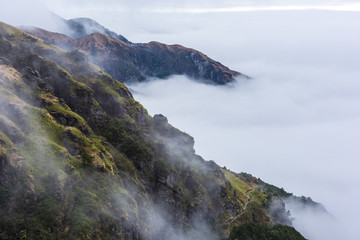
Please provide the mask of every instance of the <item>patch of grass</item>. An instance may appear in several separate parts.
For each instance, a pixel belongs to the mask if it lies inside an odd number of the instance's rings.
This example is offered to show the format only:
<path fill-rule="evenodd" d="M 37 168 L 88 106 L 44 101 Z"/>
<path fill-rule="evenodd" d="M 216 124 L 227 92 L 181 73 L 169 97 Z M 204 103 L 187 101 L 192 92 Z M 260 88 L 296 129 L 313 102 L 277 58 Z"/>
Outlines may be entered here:
<path fill-rule="evenodd" d="M 126 100 L 125 105 L 128 110 L 130 115 L 132 118 L 136 118 L 137 115 L 143 113 L 147 113 L 147 112 L 143 106 L 138 102 L 133 99 L 134 98 L 130 98 Z"/>
<path fill-rule="evenodd" d="M 262 204 L 263 203 L 261 203 L 257 201 L 252 201 L 248 203 L 246 210 L 241 216 L 239 219 L 239 222 L 243 223 L 247 222 L 251 222 L 259 224 L 271 225 L 271 222 L 268 211 L 266 211 Z"/>
<path fill-rule="evenodd" d="M 225 175 L 226 180 L 230 182 L 232 189 L 227 189 L 229 198 L 234 198 L 234 197 L 240 201 L 239 204 L 240 205 L 244 205 L 248 200 L 247 192 L 251 191 L 251 187 L 243 181 L 238 178 L 235 174 L 225 169 L 221 169 Z M 236 197 L 235 195 L 236 193 Z"/>
<path fill-rule="evenodd" d="M 84 133 L 87 134 L 91 132 L 91 130 L 84 119 L 79 115 L 71 110 L 70 108 L 62 106 L 63 105 L 58 104 L 54 104 L 46 107 L 47 110 L 58 122 L 61 121 L 60 124 L 75 127 L 79 129 Z"/>
<path fill-rule="evenodd" d="M 97 169 L 106 171 L 110 173 L 114 173 L 114 167 L 115 167 L 112 155 L 110 154 L 102 144 L 101 140 L 94 135 L 90 137 L 85 136 L 81 131 L 76 128 L 72 127 L 67 127 L 66 130 L 67 134 L 66 141 L 70 141 L 72 146 L 77 146 L 80 150 L 80 154 L 83 160 L 84 165 L 90 165 Z"/>
<path fill-rule="evenodd" d="M 7 153 L 7 150 L 4 148 L 10 148 L 12 144 L 11 145 L 11 141 L 0 129 L 0 148 L 1 146 L 0 151 L 2 153 Z"/>
<path fill-rule="evenodd" d="M 243 181 L 238 178 L 235 174 L 227 170 L 223 169 L 221 169 L 225 175 L 225 178 L 231 183 L 232 187 L 244 193 L 245 193 L 251 190 L 251 187 Z"/>
<path fill-rule="evenodd" d="M 56 121 L 45 109 L 40 111 L 40 122 L 43 129 L 47 136 L 49 136 L 50 139 L 60 145 L 61 145 L 60 140 L 61 134 L 64 132 L 65 128 L 64 126 L 56 122 Z"/>
<path fill-rule="evenodd" d="M 59 99 L 52 94 L 53 93 L 48 92 L 44 92 L 36 90 L 33 92 L 36 97 L 41 100 L 42 104 L 46 106 L 55 104 L 59 104 Z M 70 109 L 69 107 L 68 111 Z"/>
<path fill-rule="evenodd" d="M 276 225 L 273 227 L 271 227 L 264 225 L 252 223 L 246 223 L 239 226 L 233 228 L 228 239 L 229 240 L 246 240 L 250 239 L 255 240 L 275 240 L 279 239 L 284 240 L 306 240 L 303 236 L 292 227 L 280 225 Z"/>
<path fill-rule="evenodd" d="M 262 204 L 263 205 L 265 204 L 267 200 L 267 196 L 266 194 L 259 191 L 259 190 L 255 190 L 248 194 L 253 198 L 253 201 L 256 201 Z"/>

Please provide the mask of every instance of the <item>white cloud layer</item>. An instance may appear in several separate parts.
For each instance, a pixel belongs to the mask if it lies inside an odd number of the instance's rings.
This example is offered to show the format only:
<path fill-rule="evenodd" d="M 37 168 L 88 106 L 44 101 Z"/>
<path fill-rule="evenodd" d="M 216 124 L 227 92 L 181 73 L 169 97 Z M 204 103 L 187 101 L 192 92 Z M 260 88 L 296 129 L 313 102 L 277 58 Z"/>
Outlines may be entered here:
<path fill-rule="evenodd" d="M 218 60 L 253 77 L 251 81 L 239 79 L 239 83 L 232 87 L 209 86 L 194 82 L 183 76 L 175 76 L 166 81 L 160 80 L 149 83 L 131 86 L 135 93 L 135 98 L 145 105 L 151 114 L 162 113 L 167 116 L 172 124 L 194 136 L 196 141 L 195 147 L 199 154 L 236 171 L 245 171 L 296 194 L 310 196 L 315 200 L 323 203 L 336 218 L 324 220 L 324 216 L 294 210 L 296 217 L 295 226 L 311 239 L 351 239 L 360 239 L 356 224 L 359 213 L 356 200 L 360 195 L 355 189 L 360 188 L 359 165 L 360 148 L 358 146 L 360 139 L 360 71 L 358 67 L 360 60 L 360 45 L 357 40 L 360 36 L 360 14 L 354 13 L 319 11 L 286 11 L 282 12 L 262 12 L 235 14 L 205 14 L 200 17 L 194 14 L 184 21 L 180 32 L 172 31 L 172 24 L 180 24 L 180 14 L 169 19 L 167 27 L 170 31 L 159 33 L 151 30 L 137 36 L 153 38 L 170 43 L 175 41 L 199 49 Z M 308 224 L 310 219 L 317 219 L 315 227 Z"/>
<path fill-rule="evenodd" d="M 77 17 L 91 17 L 134 42 L 147 42 L 153 40 L 169 43 L 177 43 L 200 50 L 211 57 L 234 69 L 255 77 L 249 81 L 240 80 L 234 88 L 209 86 L 193 82 L 182 76 L 176 76 L 168 80 L 133 86 L 136 99 L 145 105 L 151 114 L 162 113 L 169 118 L 170 123 L 194 136 L 196 141 L 196 151 L 207 159 L 211 159 L 235 171 L 245 171 L 296 194 L 310 196 L 315 200 L 323 203 L 337 219 L 335 226 L 318 218 L 318 228 L 309 227 L 306 222 L 312 215 L 297 215 L 296 227 L 311 239 L 338 239 L 339 234 L 343 233 L 343 239 L 360 239 L 356 224 L 360 211 L 356 203 L 360 196 L 357 190 L 360 186 L 359 142 L 360 138 L 360 69 L 360 14 L 357 8 L 358 1 L 319 0 L 315 1 L 291 1 L 257 1 L 256 5 L 251 1 L 194 1 L 144 1 L 140 0 L 124 1 L 107 0 L 103 1 L 69 1 L 27 1 L 15 0 L 0 2 L 0 20 L 15 25 L 26 24 L 55 29 L 44 6 L 66 18 Z M 308 6 L 330 6 L 335 10 L 351 10 L 355 11 L 291 11 L 279 8 L 289 6 L 301 8 Z M 261 7 L 278 8 L 272 11 L 257 11 Z M 192 9 L 211 9 L 201 13 Z M 250 7 L 255 11 L 239 11 Z M 238 11 L 223 11 L 238 8 Z"/>

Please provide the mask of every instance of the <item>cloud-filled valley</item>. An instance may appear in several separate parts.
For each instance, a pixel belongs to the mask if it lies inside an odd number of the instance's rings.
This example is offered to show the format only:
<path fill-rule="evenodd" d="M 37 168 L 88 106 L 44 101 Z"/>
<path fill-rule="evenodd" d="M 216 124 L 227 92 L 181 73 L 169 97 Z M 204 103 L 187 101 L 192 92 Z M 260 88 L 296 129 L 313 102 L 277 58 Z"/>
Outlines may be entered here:
<path fill-rule="evenodd" d="M 149 82 L 128 85 L 135 97 L 152 115 L 159 113 L 164 114 L 172 125 L 186 132 L 195 138 L 195 149 L 198 154 L 236 172 L 247 172 L 297 195 L 309 196 L 314 200 L 323 204 L 334 217 L 330 217 L 298 208 L 296 204 L 288 202 L 288 207 L 293 213 L 295 227 L 306 237 L 312 239 L 359 239 L 357 228 L 357 218 L 360 214 L 356 201 L 360 196 L 356 190 L 360 187 L 359 143 L 360 139 L 360 71 L 358 67 L 360 62 L 360 12 L 324 11 L 260 11 L 228 13 L 197 13 L 144 11 L 136 6 L 142 1 L 137 1 L 127 9 L 109 11 L 105 8 L 97 10 L 90 1 L 81 16 L 91 17 L 133 42 L 147 42 L 153 40 L 170 44 L 176 43 L 202 51 L 210 57 L 253 78 L 249 79 L 239 78 L 236 84 L 228 86 L 217 86 L 198 83 L 185 76 L 173 76 L 165 80 L 153 79 Z M 43 21 L 49 15 L 43 14 L 32 22 L 54 30 L 58 26 Z M 56 5 L 47 4 L 50 10 L 60 15 L 64 13 L 64 1 Z M 78 4 L 69 5 L 68 17 L 77 17 Z M 4 15 L 10 23 L 20 25 L 29 23 Z M 108 6 L 119 6 L 113 1 L 107 1 Z M 27 6 L 39 12 L 34 6 L 41 5 L 42 1 L 38 4 Z M 227 1 L 228 6 L 233 6 L 233 1 Z M 213 3 L 210 7 L 219 7 Z M 317 1 L 322 4 L 326 1 Z"/>
<path fill-rule="evenodd" d="M 355 99 L 333 99 L 311 99 L 306 104 L 298 94 L 304 94 L 305 89 L 301 89 L 300 86 L 272 82 L 272 87 L 265 83 L 261 86 L 254 83 L 260 79 L 254 79 L 238 85 L 233 88 L 213 86 L 204 86 L 183 77 L 175 77 L 166 81 L 162 80 L 138 86 L 131 86 L 135 93 L 135 97 L 147 107 L 151 114 L 160 112 L 168 116 L 171 123 L 194 136 L 197 153 L 208 159 L 214 160 L 219 164 L 235 170 L 249 172 L 299 195 L 307 195 L 325 204 L 329 211 L 335 214 L 352 214 L 349 205 L 338 208 L 340 203 L 354 198 L 352 191 L 359 183 L 357 175 L 358 169 L 355 158 L 359 153 L 356 144 L 359 140 L 358 133 L 354 128 L 360 121 L 357 115 L 346 111 L 355 111 L 359 106 L 350 103 Z M 342 106 L 333 106 L 337 101 L 344 102 Z M 346 221 L 350 216 L 346 215 L 342 220 Z M 343 109 L 344 105 L 349 104 L 348 109 Z M 326 231 L 326 226 L 320 231 Z M 337 193 L 341 188 L 342 194 Z"/>
<path fill-rule="evenodd" d="M 221 16 L 222 22 L 205 17 L 197 24 L 200 30 L 189 30 L 183 39 L 177 34 L 151 35 L 165 41 L 171 42 L 177 38 L 198 48 L 235 69 L 250 75 L 253 79 L 238 79 L 237 85 L 221 87 L 199 84 L 183 76 L 174 76 L 167 80 L 152 81 L 148 83 L 131 86 L 135 96 L 152 114 L 161 113 L 167 116 L 172 124 L 194 136 L 196 153 L 234 170 L 249 172 L 299 195 L 311 196 L 315 200 L 321 202 L 335 216 L 336 220 L 309 230 L 306 236 L 312 239 L 324 239 L 330 231 L 334 240 L 341 234 L 347 234 L 345 239 L 357 239 L 355 220 L 359 213 L 351 202 L 360 196 L 354 191 L 360 184 L 358 174 L 360 167 L 356 158 L 360 155 L 358 145 L 360 133 L 359 94 L 360 88 L 358 67 L 360 47 L 356 40 L 359 36 L 358 14 L 338 12 L 294 12 L 254 13 L 226 16 Z M 229 28 L 221 28 L 220 24 L 228 24 Z M 310 213 L 307 217 L 314 218 Z"/>

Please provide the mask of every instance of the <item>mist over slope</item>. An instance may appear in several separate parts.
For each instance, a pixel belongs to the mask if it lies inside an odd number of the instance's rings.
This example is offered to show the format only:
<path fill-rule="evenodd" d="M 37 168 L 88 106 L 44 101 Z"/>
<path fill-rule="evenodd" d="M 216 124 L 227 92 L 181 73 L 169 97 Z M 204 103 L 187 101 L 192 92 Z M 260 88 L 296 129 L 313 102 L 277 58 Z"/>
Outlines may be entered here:
<path fill-rule="evenodd" d="M 170 125 L 163 115 L 149 116 L 141 104 L 135 101 L 127 87 L 104 72 L 97 66 L 89 62 L 87 56 L 77 50 L 63 51 L 9 25 L 0 22 L 0 180 L 0 212 L 3 217 L 0 221 L 0 239 L 25 238 L 40 239 L 220 239 L 228 236 L 232 227 L 241 226 L 245 223 L 251 223 L 255 226 L 265 225 L 271 227 L 278 223 L 292 225 L 283 203 L 274 212 L 271 207 L 273 202 L 284 202 L 290 195 L 247 174 L 238 174 L 218 166 L 214 161 L 206 161 L 194 152 L 194 138 Z M 285 233 L 289 231 L 300 239 L 304 238 L 292 227 L 277 225 L 276 231 Z"/>
<path fill-rule="evenodd" d="M 219 165 L 252 173 L 266 180 L 271 179 L 279 186 L 289 191 L 304 195 L 309 191 L 313 192 L 312 198 L 323 203 L 334 216 L 333 218 L 323 217 L 315 211 L 298 211 L 299 217 L 295 223 L 306 237 L 316 236 L 318 240 L 324 237 L 342 238 L 344 232 L 349 235 L 348 239 L 354 239 L 357 233 L 348 229 L 356 229 L 349 220 L 356 217 L 356 207 L 350 203 L 358 195 L 354 190 L 359 183 L 357 175 L 358 169 L 354 158 L 357 154 L 358 132 L 355 127 L 360 123 L 357 116 L 358 103 L 353 99 L 359 99 L 355 90 L 351 96 L 347 90 L 343 95 L 328 96 L 324 99 L 314 99 L 309 102 L 301 103 L 310 96 L 309 92 L 316 90 L 323 95 L 324 87 L 308 83 L 290 82 L 285 83 L 282 79 L 253 78 L 249 81 L 240 80 L 238 85 L 231 87 L 222 87 L 204 86 L 182 76 L 178 76 L 166 81 L 158 80 L 150 83 L 129 86 L 137 100 L 142 102 L 150 113 L 159 112 L 166 114 L 171 122 L 194 135 L 196 152 L 208 159 L 214 159 Z M 357 78 L 348 78 L 348 82 L 342 82 L 344 88 L 357 86 Z M 316 219 L 324 224 L 316 224 L 313 229 L 305 218 Z M 303 96 L 303 92 L 309 93 Z M 330 234 L 328 228 L 332 229 Z"/>
<path fill-rule="evenodd" d="M 62 13 L 69 18 L 79 16 L 79 10 L 83 16 L 92 17 L 106 26 L 125 35 L 135 42 L 144 42 L 155 40 L 167 43 L 179 43 L 207 53 L 234 69 L 240 69 L 252 76 L 256 81 L 247 88 L 248 93 L 255 92 L 254 99 L 247 93 L 243 104 L 256 118 L 249 117 L 243 121 L 244 127 L 239 131 L 227 131 L 225 124 L 234 127 L 237 122 L 225 118 L 226 114 L 218 112 L 225 106 L 213 107 L 211 117 L 218 117 L 212 123 L 221 123 L 222 131 L 215 131 L 219 125 L 210 124 L 206 126 L 208 118 L 202 118 L 192 112 L 195 119 L 185 113 L 192 111 L 176 112 L 184 118 L 176 118 L 165 111 L 160 111 L 169 116 L 170 121 L 195 136 L 197 152 L 232 169 L 246 170 L 269 181 L 299 194 L 309 195 L 326 205 L 337 219 L 335 227 L 319 219 L 317 223 L 324 222 L 323 228 L 327 230 L 339 231 L 330 235 L 335 238 L 359 239 L 356 222 L 358 214 L 356 203 L 352 200 L 358 198 L 358 193 L 353 190 L 359 187 L 358 168 L 355 157 L 359 155 L 357 151 L 358 133 L 357 102 L 359 49 L 358 34 L 358 12 L 320 11 L 282 11 L 222 13 L 212 14 L 177 13 L 169 11 L 155 14 L 150 11 L 136 11 L 140 5 L 133 3 L 131 13 L 115 8 L 111 3 L 105 8 L 95 10 L 83 7 L 98 3 L 88 1 L 82 6 L 68 2 Z M 217 141 L 223 137 L 222 155 L 216 146 L 200 144 L 215 142 L 209 136 L 201 138 L 203 132 L 216 133 Z M 22 14 L 13 15 L 18 21 L 38 11 L 32 4 L 28 4 Z M 286 88 L 280 87 L 290 79 L 303 82 L 298 90 L 299 84 L 285 84 Z M 228 99 L 225 104 L 230 112 L 239 108 L 230 106 L 234 100 Z M 233 153 L 239 158 L 224 158 L 224 152 Z M 227 136 L 238 136 L 242 139 L 232 140 Z M 143 102 L 153 113 L 157 113 L 147 103 Z M 210 98 L 207 102 L 216 104 L 215 98 Z M 41 14 L 28 18 L 37 20 Z M 183 108 L 171 106 L 170 111 Z M 196 120 L 202 124 L 191 127 Z M 306 226 L 306 222 L 299 223 L 299 227 Z M 215 91 L 212 96 L 222 96 Z M 316 109 L 310 110 L 315 101 Z M 197 102 L 197 97 L 188 107 Z M 315 218 L 311 213 L 306 218 Z M 308 234 L 304 228 L 306 236 L 317 236 Z M 262 100 L 260 106 L 256 99 Z M 245 125 L 252 122 L 256 123 L 249 126 Z M 262 118 L 271 122 L 260 121 Z M 242 166 L 238 167 L 241 158 Z M 311 100 L 305 98 L 309 94 Z M 299 124 L 303 120 L 307 124 Z M 180 103 L 185 98 L 179 98 Z M 286 115 L 287 110 L 291 116 Z"/>
<path fill-rule="evenodd" d="M 63 31 L 59 32 L 67 35 L 73 38 L 83 38 L 91 34 L 96 33 L 100 33 L 105 35 L 111 38 L 115 38 L 120 40 L 128 44 L 133 44 L 123 36 L 112 31 L 99 24 L 99 23 L 91 19 L 87 18 L 78 18 L 66 20 L 59 17 L 61 22 L 62 21 L 64 25 L 63 29 L 58 29 Z"/>
<path fill-rule="evenodd" d="M 252 12 L 200 14 L 178 14 L 176 18 L 166 14 L 161 15 L 174 25 L 182 15 L 187 17 L 181 33 L 161 33 L 163 34 L 133 32 L 132 38 L 156 38 L 164 42 L 171 42 L 176 39 L 215 56 L 234 69 L 241 69 L 252 77 L 251 81 L 239 80 L 233 88 L 223 88 L 199 85 L 182 76 L 175 76 L 176 79 L 165 82 L 160 80 L 153 83 L 130 87 L 134 92 L 134 96 L 145 105 L 150 113 L 161 112 L 168 116 L 169 120 L 196 138 L 195 148 L 197 152 L 206 158 L 216 160 L 220 165 L 249 172 L 299 195 L 308 195 L 323 204 L 335 217 L 325 221 L 323 217 L 307 211 L 295 221 L 305 237 L 312 239 L 359 239 L 356 222 L 359 211 L 353 200 L 359 197 L 356 190 L 360 183 L 358 172 L 360 168 L 357 159 L 360 153 L 357 144 L 359 140 L 359 80 L 360 73 L 358 67 L 360 53 L 359 36 L 359 18 L 359 12 L 325 11 L 256 11 Z M 300 220 L 305 216 L 317 220 L 317 227 L 306 229 L 308 221 Z M 226 43 L 219 45 L 223 38 L 215 36 L 227 36 Z M 189 24 L 196 19 L 197 28 Z M 212 139 L 213 133 L 218 138 Z M 222 142 L 221 149 L 217 146 Z M 226 22 L 227 28 L 223 27 Z"/>

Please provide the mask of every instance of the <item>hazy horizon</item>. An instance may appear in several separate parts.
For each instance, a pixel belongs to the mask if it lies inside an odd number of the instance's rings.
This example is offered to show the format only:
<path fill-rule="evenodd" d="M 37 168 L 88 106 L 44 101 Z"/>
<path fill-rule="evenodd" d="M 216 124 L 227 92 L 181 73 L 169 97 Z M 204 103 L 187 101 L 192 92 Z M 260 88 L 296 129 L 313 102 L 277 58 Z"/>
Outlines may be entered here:
<path fill-rule="evenodd" d="M 56 29 L 56 25 L 42 21 L 47 18 L 46 8 L 65 18 L 90 17 L 133 42 L 146 42 L 154 40 L 170 44 L 178 43 L 201 51 L 210 57 L 233 69 L 251 76 L 251 80 L 238 79 L 238 83 L 231 87 L 205 85 L 192 81 L 184 76 L 173 76 L 168 79 L 130 86 L 134 93 L 134 97 L 146 107 L 151 115 L 161 113 L 167 116 L 171 124 L 195 137 L 195 151 L 208 160 L 214 160 L 220 165 L 237 172 L 244 171 L 295 194 L 308 196 L 324 205 L 338 219 L 334 221 L 307 212 L 299 213 L 294 224 L 309 239 L 360 239 L 357 229 L 357 217 L 360 213 L 355 201 L 360 195 L 356 190 L 360 187 L 359 164 L 356 159 L 360 154 L 358 143 L 360 139 L 360 95 L 360 70 L 358 66 L 360 62 L 360 14 L 358 1 L 303 1 L 301 5 L 294 1 L 271 1 L 267 4 L 263 1 L 254 6 L 250 1 L 240 2 L 227 0 L 220 4 L 215 1 L 181 1 L 167 2 L 158 0 L 151 4 L 144 1 L 116 1 L 108 0 L 103 2 L 89 1 L 60 1 L 53 3 L 35 0 L 33 5 L 18 0 L 11 4 L 15 9 L 17 3 L 23 3 L 28 6 L 23 18 L 14 18 L 11 14 L 3 12 L 1 20 L 16 25 L 27 24 Z M 28 21 L 32 8 L 42 14 Z M 34 9 L 40 5 L 45 5 L 44 9 Z M 309 220 L 317 228 L 308 225 Z"/>

